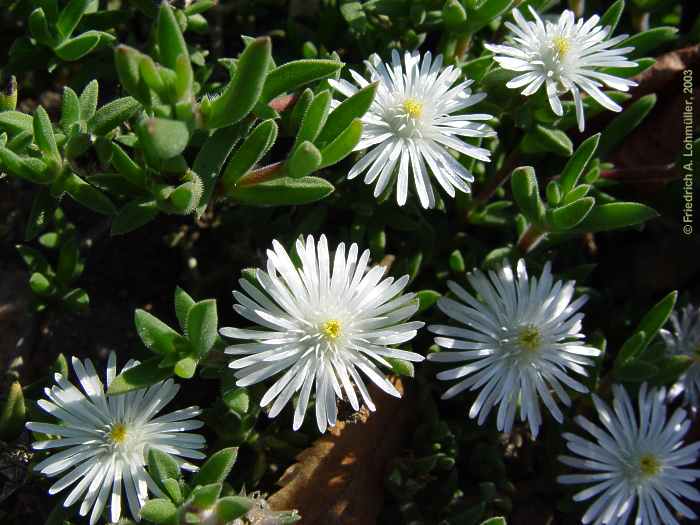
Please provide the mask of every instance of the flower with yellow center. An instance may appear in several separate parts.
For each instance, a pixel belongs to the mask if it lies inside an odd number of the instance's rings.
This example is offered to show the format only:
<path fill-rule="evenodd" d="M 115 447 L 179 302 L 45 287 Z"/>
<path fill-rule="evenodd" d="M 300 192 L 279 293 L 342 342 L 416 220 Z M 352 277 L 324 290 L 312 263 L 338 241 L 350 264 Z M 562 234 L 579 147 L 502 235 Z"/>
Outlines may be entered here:
<path fill-rule="evenodd" d="M 35 470 L 48 476 L 61 476 L 48 490 L 51 495 L 72 487 L 62 503 L 67 508 L 82 499 L 78 513 L 85 517 L 90 511 L 90 524 L 94 525 L 100 518 L 109 501 L 109 518 L 104 520 L 117 523 L 122 515 L 122 491 L 132 516 L 139 520 L 141 507 L 150 492 L 161 498 L 163 494 L 144 468 L 149 449 L 157 449 L 179 457 L 183 469 L 196 470 L 187 460 L 206 457 L 198 450 L 205 447 L 204 437 L 186 431 L 202 427 L 202 422 L 194 419 L 201 411 L 195 406 L 167 414 L 156 416 L 175 396 L 180 388 L 171 380 L 160 382 L 145 389 L 114 396 L 107 394 L 91 360 L 81 361 L 73 357 L 72 365 L 83 392 L 59 374 L 55 375 L 56 385 L 45 390 L 47 398 L 37 401 L 40 408 L 60 420 L 61 424 L 28 422 L 26 427 L 33 432 L 59 437 L 33 442 L 33 448 L 39 451 L 66 448 L 61 453 L 50 455 L 35 465 Z M 107 365 L 106 382 L 107 388 L 117 375 L 116 355 L 111 352 Z M 130 361 L 122 370 L 135 366 L 138 362 Z"/>
<path fill-rule="evenodd" d="M 455 197 L 457 191 L 469 193 L 473 175 L 453 156 L 453 152 L 484 162 L 490 162 L 490 149 L 468 143 L 465 138 L 484 138 L 496 136 L 494 130 L 484 123 L 494 117 L 483 113 L 468 113 L 463 111 L 485 99 L 485 94 L 473 94 L 469 87 L 474 80 L 460 79 L 462 71 L 451 65 L 444 68 L 441 54 L 433 59 L 432 54 L 404 53 L 402 58 L 398 51 L 392 51 L 391 62 L 384 63 L 377 55 L 371 55 L 366 62 L 369 78 L 365 78 L 355 71 L 349 71 L 357 86 L 345 80 L 328 80 L 343 97 L 350 97 L 371 83 L 377 83 L 376 94 L 370 107 L 362 118 L 363 128 L 362 136 L 355 149 L 368 151 L 349 171 L 348 180 L 365 173 L 364 183 L 374 185 L 374 197 L 388 195 L 395 190 L 398 206 L 404 206 L 411 191 L 415 194 L 423 208 L 434 208 L 439 201 L 438 186 L 450 197 Z M 333 108 L 341 103 L 333 100 Z"/>
<path fill-rule="evenodd" d="M 700 308 L 696 307 L 691 304 L 674 313 L 670 316 L 668 329 L 661 330 L 660 334 L 665 343 L 668 354 L 687 356 L 693 361 L 669 392 L 672 400 L 683 394 L 683 401 L 696 409 L 700 409 Z"/>
<path fill-rule="evenodd" d="M 563 484 L 585 485 L 584 489 L 574 495 L 573 499 L 578 502 L 593 500 L 581 519 L 582 523 L 621 525 L 632 522 L 639 525 L 678 524 L 677 513 L 692 520 L 697 520 L 696 514 L 681 499 L 700 501 L 700 492 L 695 481 L 700 475 L 700 471 L 692 468 L 700 451 L 700 442 L 685 445 L 682 440 L 692 424 L 684 409 L 676 409 L 669 417 L 667 413 L 665 389 L 650 389 L 644 383 L 639 390 L 638 399 L 634 403 L 621 385 L 614 385 L 612 407 L 593 394 L 593 400 L 600 424 L 595 424 L 581 414 L 574 419 L 590 437 L 569 433 L 563 434 L 570 455 L 561 455 L 559 461 L 578 472 L 559 476 L 558 481 Z"/>
<path fill-rule="evenodd" d="M 647 478 L 655 476 L 660 472 L 661 468 L 661 464 L 657 458 L 652 454 L 643 454 L 639 461 L 639 467 L 642 477 Z"/>
<path fill-rule="evenodd" d="M 127 428 L 125 424 L 121 423 L 116 423 L 118 424 L 113 425 L 109 433 L 109 437 L 112 442 L 118 445 L 120 445 L 124 443 L 127 437 Z"/>
<path fill-rule="evenodd" d="M 340 321 L 336 320 L 330 320 L 323 323 L 321 330 L 324 335 L 328 338 L 332 340 L 336 339 L 342 334 L 341 325 Z"/>
<path fill-rule="evenodd" d="M 517 341 L 521 348 L 529 352 L 534 352 L 540 349 L 541 343 L 541 338 L 539 330 L 535 326 L 529 325 L 520 330 L 517 339 Z"/>
<path fill-rule="evenodd" d="M 408 116 L 415 119 L 420 118 L 423 112 L 423 104 L 415 99 L 409 98 L 404 101 L 402 105 L 404 109 Z"/>
<path fill-rule="evenodd" d="M 522 259 L 512 268 L 508 262 L 487 275 L 477 269 L 467 277 L 475 292 L 474 296 L 453 281 L 447 284 L 455 299 L 445 296 L 438 300 L 438 308 L 454 321 L 456 325 L 430 325 L 429 330 L 436 334 L 435 343 L 445 351 L 429 354 L 428 359 L 435 362 L 459 364 L 437 374 L 440 380 L 457 380 L 456 384 L 447 389 L 442 397 L 451 398 L 466 390 L 480 390 L 470 407 L 469 416 L 482 424 L 493 408 L 497 406 L 496 426 L 500 431 L 511 432 L 518 408 L 521 420 L 527 421 L 533 435 L 537 437 L 542 421 L 540 399 L 557 421 L 562 422 L 563 416 L 551 391 L 566 405 L 572 403 L 564 387 L 568 386 L 579 392 L 587 392 L 586 387 L 568 374 L 586 375 L 586 368 L 593 365 L 592 358 L 599 355 L 599 350 L 585 345 L 581 331 L 582 313 L 577 313 L 587 298 L 573 299 L 575 282 L 554 282 L 548 262 L 539 277 L 529 277 Z"/>
<path fill-rule="evenodd" d="M 323 234 L 318 241 L 311 236 L 296 243 L 296 250 L 302 266 L 296 267 L 281 244 L 276 241 L 268 252 L 267 271 L 256 270 L 257 287 L 244 278 L 238 281 L 243 291 L 235 291 L 235 312 L 262 329 L 221 328 L 221 336 L 241 341 L 226 348 L 226 353 L 236 356 L 229 366 L 234 369 L 238 387 L 248 386 L 280 374 L 262 397 L 260 405 L 269 408 L 268 417 L 276 417 L 298 393 L 293 422 L 294 431 L 302 426 L 313 389 L 315 393 L 316 426 L 323 432 L 338 421 L 337 399 L 346 399 L 355 411 L 360 409 L 360 398 L 370 410 L 376 409 L 365 383 L 368 379 L 389 395 L 400 396 L 399 392 L 384 375 L 380 367 L 390 368 L 388 357 L 421 362 L 421 355 L 394 347 L 412 339 L 424 323 L 408 320 L 419 308 L 415 294 L 401 294 L 409 279 L 407 275 L 397 280 L 384 276 L 385 267 L 369 265 L 370 251 L 360 253 L 356 243 L 348 248 L 341 242 L 331 254 L 326 238 Z"/>
<path fill-rule="evenodd" d="M 513 89 L 523 88 L 521 94 L 531 96 L 544 86 L 552 110 L 556 116 L 564 116 L 564 108 L 559 97 L 571 92 L 575 108 L 575 114 L 580 132 L 585 129 L 583 92 L 607 109 L 618 112 L 623 109 L 600 89 L 605 86 L 620 91 L 626 91 L 637 84 L 631 80 L 615 76 L 600 69 L 607 68 L 631 68 L 638 65 L 624 56 L 635 48 L 629 47 L 616 47 L 626 39 L 628 35 L 611 36 L 612 28 L 599 25 L 600 17 L 595 15 L 587 20 L 577 19 L 572 11 L 565 9 L 556 22 L 543 21 L 534 9 L 529 7 L 533 20 L 526 20 L 517 8 L 512 11 L 515 24 L 508 21 L 505 25 L 510 31 L 507 44 L 503 45 L 486 44 L 486 48 L 494 53 L 494 59 L 500 66 L 518 74 L 505 85 Z"/>
<path fill-rule="evenodd" d="M 557 36 L 552 39 L 553 45 L 558 55 L 563 58 L 569 51 L 571 47 L 570 40 L 562 36 Z"/>

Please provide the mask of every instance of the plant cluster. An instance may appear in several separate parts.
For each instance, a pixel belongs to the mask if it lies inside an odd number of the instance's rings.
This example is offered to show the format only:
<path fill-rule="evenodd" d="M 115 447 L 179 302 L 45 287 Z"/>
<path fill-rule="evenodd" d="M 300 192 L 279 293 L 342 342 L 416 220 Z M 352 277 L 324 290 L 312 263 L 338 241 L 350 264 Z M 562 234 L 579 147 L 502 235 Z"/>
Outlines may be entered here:
<path fill-rule="evenodd" d="M 24 485 L 47 489 L 59 502 L 47 517 L 50 524 L 133 523 L 227 525 L 345 522 L 463 525 L 522 523 L 523 485 L 549 504 L 539 522 L 655 525 L 697 519 L 700 442 L 691 438 L 700 395 L 700 312 L 692 282 L 638 295 L 644 301 L 606 321 L 616 306 L 612 283 L 597 277 L 597 238 L 615 253 L 615 240 L 652 234 L 662 220 L 681 230 L 663 202 L 630 187 L 622 149 L 659 115 L 662 94 L 642 85 L 662 61 L 651 55 L 700 42 L 700 15 L 690 6 L 671 0 L 594 1 L 506 0 L 231 1 L 11 0 L 1 19 L 11 27 L 0 102 L 0 186 L 20 196 L 0 233 L 0 241 L 14 245 L 27 273 L 29 300 L 23 307 L 49 333 L 52 326 L 86 323 L 116 295 L 134 296 L 127 311 L 137 337 L 117 344 L 117 353 L 102 348 L 46 350 L 49 367 L 22 376 L 23 356 L 8 366 L 9 387 L 0 412 L 0 437 L 10 451 L 26 453 Z M 307 494 L 288 499 L 300 483 L 310 492 L 352 482 L 340 470 L 367 453 L 332 459 L 350 424 L 382 429 L 397 449 L 376 454 L 386 499 L 358 518 L 355 498 L 378 498 L 355 489 L 342 492 L 340 504 Z M 110 287 L 110 271 L 136 260 L 146 286 Z M 677 150 L 673 162 L 660 164 L 664 192 L 677 197 L 684 159 Z M 233 316 L 221 308 L 220 291 L 233 288 Z M 115 260 L 107 271 L 92 263 L 96 249 Z M 6 510 L 0 519 L 19 524 L 21 511 Z M 174 291 L 174 309 L 164 310 L 162 297 Z M 176 265 L 183 278 L 175 283 L 167 277 Z M 386 396 L 400 399 L 387 414 Z"/>

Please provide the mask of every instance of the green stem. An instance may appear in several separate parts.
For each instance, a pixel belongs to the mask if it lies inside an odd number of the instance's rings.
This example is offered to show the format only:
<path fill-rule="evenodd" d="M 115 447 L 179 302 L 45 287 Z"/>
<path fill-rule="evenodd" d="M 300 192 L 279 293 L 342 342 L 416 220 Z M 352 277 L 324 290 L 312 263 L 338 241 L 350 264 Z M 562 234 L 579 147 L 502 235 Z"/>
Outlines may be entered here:
<path fill-rule="evenodd" d="M 473 199 L 467 211 L 466 221 L 469 222 L 470 218 L 475 211 L 489 200 L 494 194 L 509 178 L 512 172 L 516 166 L 519 160 L 519 153 L 517 147 L 505 159 L 501 167 L 492 179 L 489 180 L 486 184 Z"/>

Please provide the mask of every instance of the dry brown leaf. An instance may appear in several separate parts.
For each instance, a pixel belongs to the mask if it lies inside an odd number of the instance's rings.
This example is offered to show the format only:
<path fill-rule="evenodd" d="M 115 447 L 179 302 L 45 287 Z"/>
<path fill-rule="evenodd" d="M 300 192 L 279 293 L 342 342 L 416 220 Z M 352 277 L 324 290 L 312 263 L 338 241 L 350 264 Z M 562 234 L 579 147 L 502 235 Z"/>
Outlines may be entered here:
<path fill-rule="evenodd" d="M 410 416 L 413 397 L 410 390 L 405 393 L 401 380 L 397 378 L 393 382 L 397 389 L 403 393 L 403 399 L 393 398 L 375 388 L 370 392 L 377 405 L 377 412 L 371 413 L 364 407 L 353 421 L 339 422 L 309 448 L 297 456 L 298 463 L 291 466 L 284 472 L 278 483 L 282 488 L 267 500 L 274 510 L 297 509 L 301 515 L 303 525 L 371 525 L 375 523 L 383 501 L 383 484 L 388 464 L 398 451 L 401 439 Z"/>
<path fill-rule="evenodd" d="M 683 142 L 683 122 L 682 115 L 688 95 L 682 93 L 682 72 L 689 69 L 697 70 L 700 63 L 700 44 L 664 54 L 658 57 L 655 65 L 634 79 L 640 84 L 633 90 L 634 99 L 650 93 L 656 93 L 658 98 L 656 106 L 642 124 L 627 137 L 614 157 L 615 171 L 603 176 L 635 184 L 641 192 L 655 192 L 661 186 L 670 180 L 680 176 L 673 164 L 680 153 Z M 700 95 L 700 83 L 696 82 L 694 91 L 696 100 Z M 696 120 L 700 115 L 700 105 L 695 105 Z"/>

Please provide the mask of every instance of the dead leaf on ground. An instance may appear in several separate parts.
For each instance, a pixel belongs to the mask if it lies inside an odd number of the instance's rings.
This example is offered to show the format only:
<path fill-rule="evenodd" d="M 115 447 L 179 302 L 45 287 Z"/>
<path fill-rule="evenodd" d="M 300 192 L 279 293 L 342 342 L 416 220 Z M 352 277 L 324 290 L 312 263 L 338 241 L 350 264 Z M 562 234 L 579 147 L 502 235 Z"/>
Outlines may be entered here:
<path fill-rule="evenodd" d="M 371 414 L 364 406 L 355 422 L 339 422 L 309 448 L 297 456 L 298 463 L 291 466 L 284 472 L 278 483 L 282 488 L 267 500 L 274 510 L 297 509 L 301 515 L 303 525 L 373 525 L 382 506 L 383 494 L 383 484 L 388 463 L 398 452 L 401 440 L 410 417 L 413 397 L 411 390 L 405 391 L 399 378 L 393 381 L 397 389 L 404 394 L 402 399 L 393 398 L 375 388 L 370 392 L 377 405 L 377 411 Z"/>
<path fill-rule="evenodd" d="M 654 66 L 635 78 L 639 85 L 633 91 L 634 100 L 649 93 L 656 93 L 658 98 L 654 108 L 641 125 L 627 137 L 613 158 L 616 167 L 614 171 L 603 175 L 609 178 L 635 184 L 638 190 L 643 193 L 653 193 L 667 182 L 681 176 L 674 164 L 680 153 L 683 146 L 684 131 L 683 114 L 686 99 L 692 96 L 683 92 L 683 71 L 690 70 L 700 71 L 700 44 L 666 53 L 658 57 Z M 694 93 L 696 101 L 700 99 L 700 79 L 696 73 L 695 78 Z M 695 103 L 694 110 L 696 123 L 700 115 L 700 104 Z"/>

